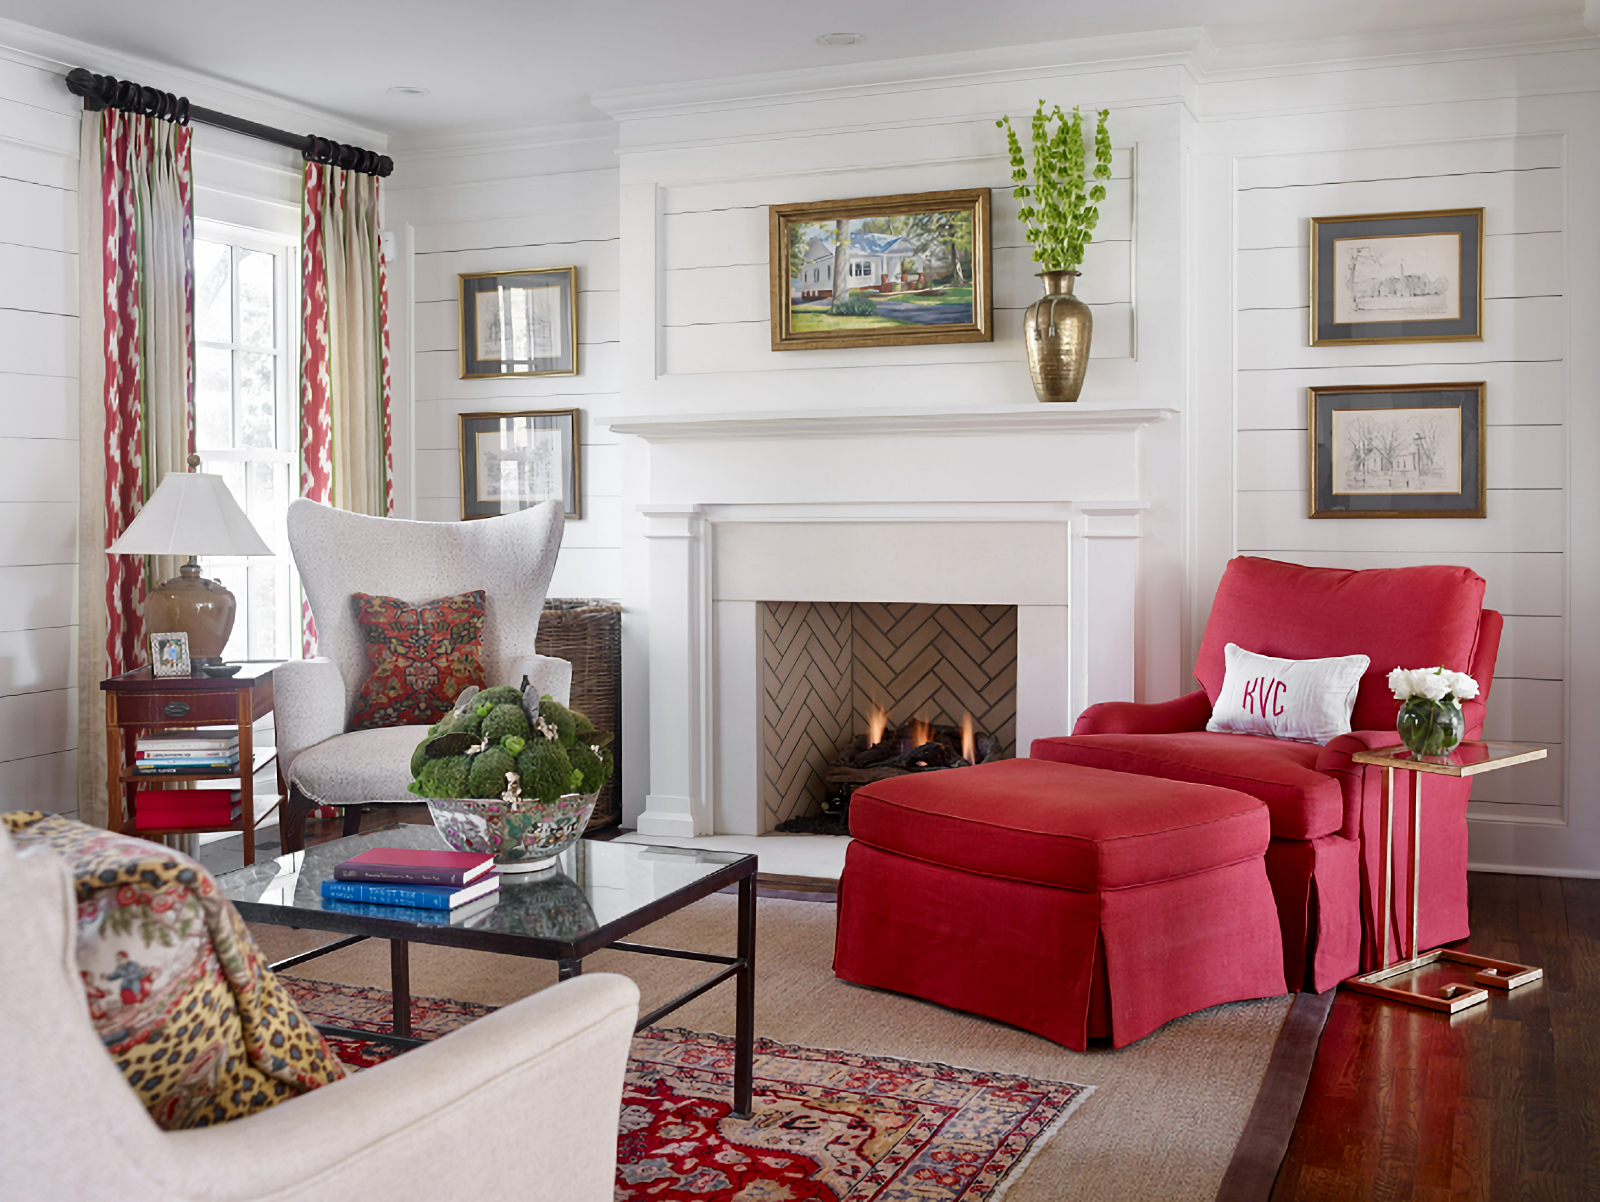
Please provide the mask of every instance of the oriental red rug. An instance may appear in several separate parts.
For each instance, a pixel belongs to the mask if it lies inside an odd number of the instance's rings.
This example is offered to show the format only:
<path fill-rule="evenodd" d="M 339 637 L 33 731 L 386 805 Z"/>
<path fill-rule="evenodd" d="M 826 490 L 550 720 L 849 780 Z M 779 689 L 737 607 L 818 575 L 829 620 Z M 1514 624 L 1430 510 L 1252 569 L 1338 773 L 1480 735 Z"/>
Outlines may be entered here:
<path fill-rule="evenodd" d="M 731 1117 L 733 1050 L 731 1038 L 653 1027 L 635 1036 L 626 1075 L 621 1109 L 616 1199 L 624 1202 L 891 1202 L 995 1202 L 1038 1148 L 1091 1092 L 1092 1087 L 856 1053 L 756 1041 L 754 1115 L 746 1121 Z M 283 980 L 312 1021 L 377 1032 L 388 1028 L 388 992 L 284 976 Z M 412 1025 L 417 1038 L 435 1038 L 490 1011 L 489 1007 L 434 998 L 413 998 Z M 347 1065 L 366 1068 L 398 1053 L 380 1041 L 329 1040 Z"/>

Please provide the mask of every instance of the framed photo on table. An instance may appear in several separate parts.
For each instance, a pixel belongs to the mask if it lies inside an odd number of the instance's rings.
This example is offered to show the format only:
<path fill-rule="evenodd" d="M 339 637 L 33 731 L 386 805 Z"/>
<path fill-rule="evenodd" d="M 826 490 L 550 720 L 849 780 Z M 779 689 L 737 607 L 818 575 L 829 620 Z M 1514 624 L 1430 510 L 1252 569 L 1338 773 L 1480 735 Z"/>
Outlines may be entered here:
<path fill-rule="evenodd" d="M 993 341 L 990 248 L 990 190 L 986 188 L 769 206 L 771 347 L 773 351 Z"/>
<path fill-rule="evenodd" d="M 578 374 L 575 267 L 460 274 L 458 278 L 460 375 L 461 379 Z"/>
<path fill-rule="evenodd" d="M 187 677 L 191 675 L 191 660 L 187 632 L 154 633 L 150 635 L 150 662 L 152 677 Z"/>
<path fill-rule="evenodd" d="M 1479 382 L 1440 384 L 1309 388 L 1311 518 L 1485 518 L 1485 384 Z"/>
<path fill-rule="evenodd" d="M 578 409 L 565 410 L 462 414 L 459 419 L 463 520 L 490 517 L 529 508 L 548 500 L 561 500 L 567 519 L 582 518 Z"/>
<path fill-rule="evenodd" d="M 1310 219 L 1310 341 L 1313 346 L 1329 345 L 1483 340 L 1482 300 L 1484 209 L 1473 208 Z"/>

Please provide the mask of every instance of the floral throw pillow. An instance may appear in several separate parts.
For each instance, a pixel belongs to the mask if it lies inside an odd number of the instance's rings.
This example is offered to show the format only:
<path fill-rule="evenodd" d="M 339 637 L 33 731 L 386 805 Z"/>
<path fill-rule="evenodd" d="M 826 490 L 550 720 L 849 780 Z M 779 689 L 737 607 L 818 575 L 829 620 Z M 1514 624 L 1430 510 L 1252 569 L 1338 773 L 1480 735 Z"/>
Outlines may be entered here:
<path fill-rule="evenodd" d="M 354 730 L 433 723 L 450 711 L 459 693 L 469 685 L 486 686 L 487 680 L 481 661 L 482 631 L 486 613 L 486 594 L 482 589 L 414 605 L 395 598 L 355 593 L 351 600 L 354 616 L 362 631 L 371 671 L 359 691 L 348 729 Z"/>

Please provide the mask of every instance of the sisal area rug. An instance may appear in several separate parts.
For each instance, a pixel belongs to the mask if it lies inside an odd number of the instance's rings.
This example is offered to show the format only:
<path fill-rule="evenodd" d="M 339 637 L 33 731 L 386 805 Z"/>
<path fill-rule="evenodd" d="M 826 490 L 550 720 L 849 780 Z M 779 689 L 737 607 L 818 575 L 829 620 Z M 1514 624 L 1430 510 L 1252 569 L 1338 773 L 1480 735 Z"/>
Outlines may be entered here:
<path fill-rule="evenodd" d="M 1000 1198 L 1008 1178 L 1092 1091 L 1091 1087 L 884 1057 L 756 1041 L 753 1115 L 747 1120 L 731 1116 L 733 1045 L 727 1037 L 653 1027 L 635 1036 L 625 1076 L 620 1122 L 616 1199 L 711 1202 L 886 1202 L 891 1198 L 914 1198 L 919 1202 L 978 1202 Z M 387 1030 L 391 996 L 384 990 L 284 977 L 280 978 L 313 1021 L 360 1030 Z M 437 1038 L 494 1008 L 421 996 L 413 999 L 413 1027 L 417 1038 Z M 389 1044 L 340 1038 L 331 1040 L 344 1063 L 367 1068 L 398 1053 Z"/>
<path fill-rule="evenodd" d="M 831 974 L 835 908 L 825 903 L 765 897 L 758 899 L 756 1033 L 781 1044 L 837 1049 L 869 1057 L 952 1065 L 1035 1080 L 1085 1082 L 1095 1087 L 1054 1137 L 1037 1140 L 1027 1165 L 1011 1170 L 1004 1202 L 1104 1202 L 1109 1199 L 1159 1199 L 1163 1202 L 1213 1202 L 1251 1114 L 1290 1007 L 1288 996 L 1224 1005 L 1175 1021 L 1129 1047 L 1075 1053 L 1024 1031 L 911 998 L 843 983 Z M 556 983 L 554 963 L 418 944 L 411 947 L 411 986 L 415 994 L 498 1007 Z M 726 954 L 733 950 L 737 908 L 733 896 L 711 896 L 631 937 L 634 941 Z M 585 961 L 584 971 L 625 973 L 641 986 L 645 1012 L 682 992 L 705 976 L 702 964 L 606 950 Z M 389 984 L 389 947 L 371 940 L 294 967 L 294 976 L 382 990 Z M 693 1030 L 732 1036 L 734 1013 L 731 986 L 722 986 L 692 1001 L 668 1021 Z M 252 932 L 274 961 L 328 941 L 327 934 L 252 924 Z"/>

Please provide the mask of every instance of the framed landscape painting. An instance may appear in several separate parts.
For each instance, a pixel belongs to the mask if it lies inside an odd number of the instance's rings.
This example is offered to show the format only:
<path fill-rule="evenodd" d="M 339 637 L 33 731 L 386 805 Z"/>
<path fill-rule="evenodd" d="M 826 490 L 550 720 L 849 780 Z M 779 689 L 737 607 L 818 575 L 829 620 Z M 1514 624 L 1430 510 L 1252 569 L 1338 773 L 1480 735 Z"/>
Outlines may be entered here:
<path fill-rule="evenodd" d="M 805 203 L 769 207 L 772 350 L 792 350 L 992 341 L 989 189 L 972 189 Z"/>
<path fill-rule="evenodd" d="M 459 420 L 463 520 L 491 517 L 530 508 L 546 500 L 561 500 L 567 519 L 581 518 L 579 435 L 579 410 L 567 410 L 461 414 Z"/>
<path fill-rule="evenodd" d="M 1474 208 L 1310 219 L 1310 339 L 1313 346 L 1327 345 L 1482 340 L 1483 208 Z"/>
<path fill-rule="evenodd" d="M 460 375 L 461 379 L 577 374 L 577 324 L 575 267 L 467 273 L 458 275 L 458 302 Z"/>
<path fill-rule="evenodd" d="M 1482 517 L 1486 516 L 1484 383 L 1469 383 L 1311 388 L 1309 392 L 1311 518 Z"/>

